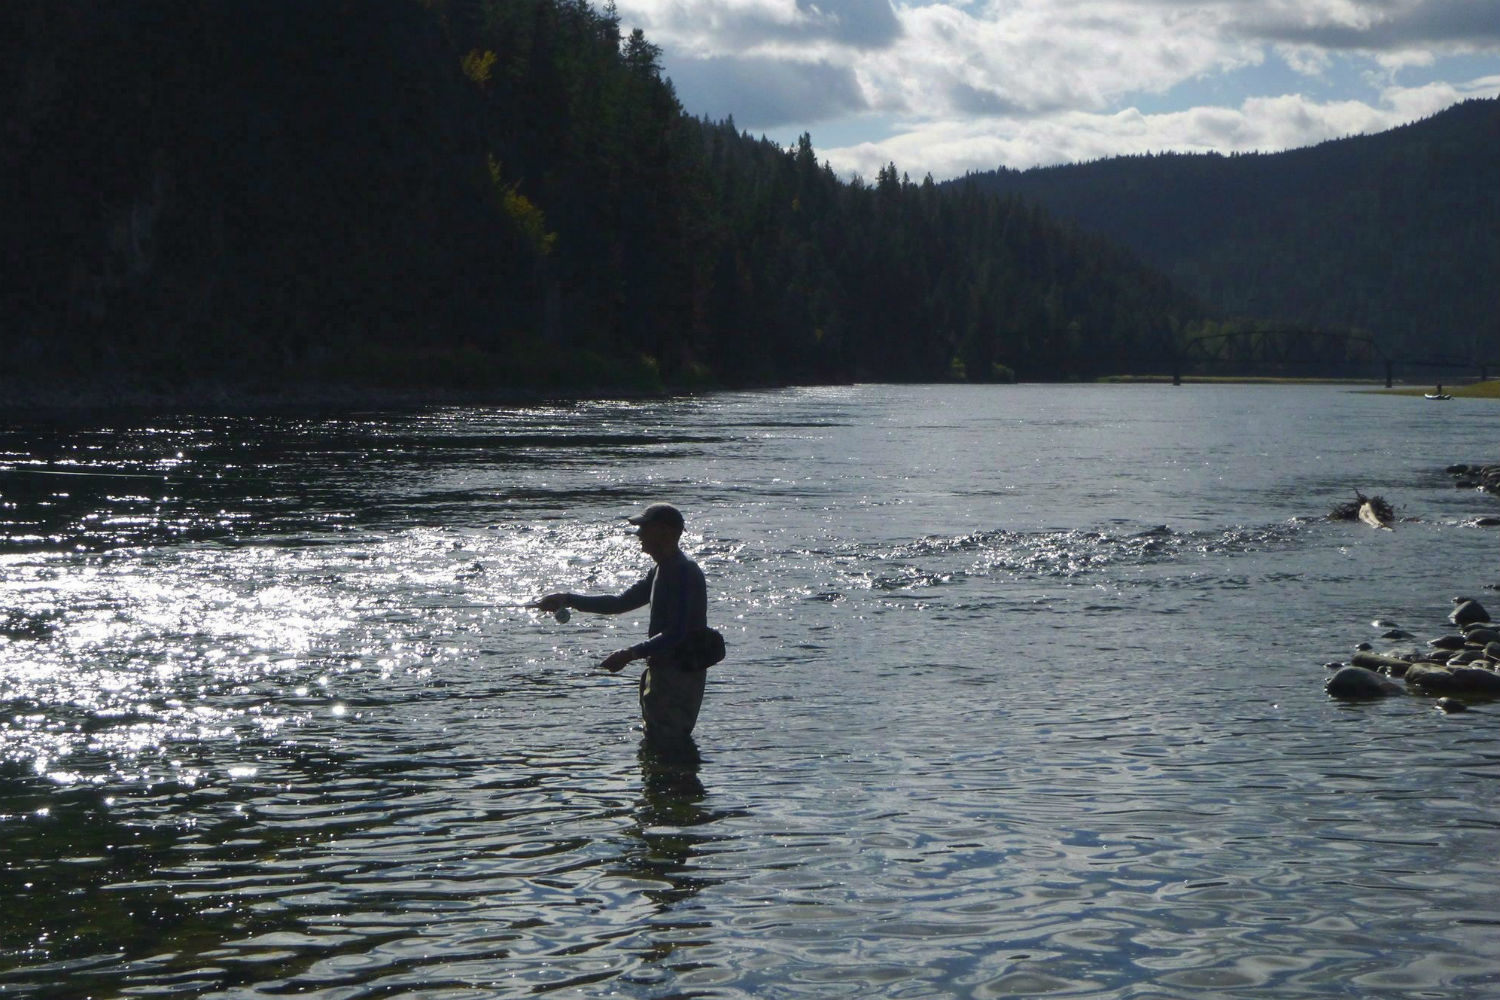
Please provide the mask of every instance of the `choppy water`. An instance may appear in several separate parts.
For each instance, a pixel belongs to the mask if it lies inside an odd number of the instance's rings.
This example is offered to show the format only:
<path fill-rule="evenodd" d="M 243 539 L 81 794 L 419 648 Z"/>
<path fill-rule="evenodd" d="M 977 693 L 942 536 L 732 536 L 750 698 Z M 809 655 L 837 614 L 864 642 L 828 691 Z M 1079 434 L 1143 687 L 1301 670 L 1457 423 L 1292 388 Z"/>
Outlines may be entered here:
<path fill-rule="evenodd" d="M 857 387 L 672 400 L 262 419 L 119 415 L 74 426 L 11 421 L 0 432 L 0 899 L 0 996 L 60 997 L 145 995 L 482 998 L 542 994 L 641 997 L 1489 997 L 1500 982 L 1500 707 L 1447 717 L 1419 698 L 1343 706 L 1322 695 L 1323 663 L 1378 635 L 1377 617 L 1436 635 L 1451 596 L 1496 582 L 1494 498 L 1453 488 L 1443 465 L 1492 457 L 1500 408 L 1361 395 L 1330 387 Z M 614 590 L 645 569 L 619 518 L 657 497 L 683 505 L 732 657 L 713 671 L 694 762 L 655 759 L 638 746 L 632 678 L 592 670 L 597 657 L 639 637 L 643 615 L 556 623 L 513 606 L 549 589 Z M 1408 519 L 1391 533 L 1321 519 L 1356 488 L 1386 496 Z"/>

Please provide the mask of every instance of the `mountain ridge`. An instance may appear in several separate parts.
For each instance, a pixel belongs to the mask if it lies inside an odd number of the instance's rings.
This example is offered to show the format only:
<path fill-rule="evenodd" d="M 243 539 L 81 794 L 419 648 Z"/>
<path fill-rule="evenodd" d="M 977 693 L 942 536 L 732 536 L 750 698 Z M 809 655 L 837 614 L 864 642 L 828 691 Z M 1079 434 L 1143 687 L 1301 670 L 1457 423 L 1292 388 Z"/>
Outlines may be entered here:
<path fill-rule="evenodd" d="M 947 182 L 1031 201 L 1056 216 L 1122 245 L 1224 315 L 1327 328 L 1360 329 L 1374 334 L 1391 353 L 1439 353 L 1492 358 L 1499 356 L 1500 276 L 1500 99 L 1473 99 L 1386 132 L 1346 137 L 1278 153 L 1160 153 L 1017 171 L 1000 169 Z"/>

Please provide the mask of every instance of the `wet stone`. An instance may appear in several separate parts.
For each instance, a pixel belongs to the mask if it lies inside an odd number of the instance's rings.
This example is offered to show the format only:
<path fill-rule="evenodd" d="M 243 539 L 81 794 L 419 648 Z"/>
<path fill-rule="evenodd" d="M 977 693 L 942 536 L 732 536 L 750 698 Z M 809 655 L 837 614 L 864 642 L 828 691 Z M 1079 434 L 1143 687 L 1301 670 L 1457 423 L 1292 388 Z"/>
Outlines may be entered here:
<path fill-rule="evenodd" d="M 1489 614 L 1478 602 L 1467 598 L 1455 598 L 1456 606 L 1449 616 L 1449 621 L 1456 625 L 1461 625 L 1479 622 L 1487 622 L 1491 621 Z"/>
<path fill-rule="evenodd" d="M 1412 664 L 1405 676 L 1407 684 L 1430 693 L 1451 693 L 1456 690 L 1453 672 L 1446 667 L 1423 663 L 1424 664 Z"/>
<path fill-rule="evenodd" d="M 1347 666 L 1340 669 L 1329 678 L 1325 685 L 1326 692 L 1331 696 L 1337 698 L 1358 700 L 1384 698 L 1402 693 L 1402 687 L 1375 671 L 1356 666 Z"/>
<path fill-rule="evenodd" d="M 1469 666 L 1453 669 L 1454 679 L 1462 691 L 1488 697 L 1500 697 L 1500 675 L 1490 670 Z"/>

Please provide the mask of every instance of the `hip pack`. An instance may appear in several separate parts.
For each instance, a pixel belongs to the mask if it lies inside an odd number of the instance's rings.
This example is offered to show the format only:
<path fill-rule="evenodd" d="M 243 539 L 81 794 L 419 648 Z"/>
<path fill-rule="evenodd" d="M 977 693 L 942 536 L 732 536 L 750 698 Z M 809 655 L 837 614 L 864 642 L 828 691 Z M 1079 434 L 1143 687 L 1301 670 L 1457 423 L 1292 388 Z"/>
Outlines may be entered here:
<path fill-rule="evenodd" d="M 726 645 L 722 634 L 716 629 L 706 627 L 690 631 L 679 646 L 679 665 L 686 670 L 705 670 L 709 667 L 722 661 L 726 655 Z"/>

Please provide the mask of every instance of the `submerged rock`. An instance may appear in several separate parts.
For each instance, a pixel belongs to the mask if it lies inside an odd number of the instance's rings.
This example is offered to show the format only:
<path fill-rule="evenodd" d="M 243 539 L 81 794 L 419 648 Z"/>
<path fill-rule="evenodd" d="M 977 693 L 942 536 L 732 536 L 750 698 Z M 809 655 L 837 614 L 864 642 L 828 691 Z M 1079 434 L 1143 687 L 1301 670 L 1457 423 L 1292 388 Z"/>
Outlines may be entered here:
<path fill-rule="evenodd" d="M 1397 657 L 1368 652 L 1357 652 L 1351 659 L 1351 665 L 1369 670 L 1388 674 L 1399 677 L 1405 674 L 1410 665 L 1410 661 Z"/>
<path fill-rule="evenodd" d="M 1482 667 L 1466 666 L 1440 666 L 1428 664 L 1413 664 L 1405 676 L 1406 684 L 1429 693 L 1451 695 L 1464 695 L 1491 698 L 1500 697 L 1500 673 Z"/>
<path fill-rule="evenodd" d="M 1468 598 L 1454 598 L 1456 606 L 1449 616 L 1449 621 L 1456 625 L 1461 625 L 1492 621 L 1489 614 L 1478 602 Z"/>
<path fill-rule="evenodd" d="M 1454 478 L 1455 485 L 1459 488 L 1476 489 L 1491 493 L 1500 493 L 1500 466 L 1461 463 L 1448 466 L 1445 471 Z"/>
<path fill-rule="evenodd" d="M 1464 666 L 1451 669 L 1459 689 L 1462 693 L 1493 697 L 1500 697 L 1500 675 L 1492 670 L 1475 666 Z"/>
<path fill-rule="evenodd" d="M 1403 690 L 1401 686 L 1375 671 L 1360 666 L 1345 666 L 1336 671 L 1325 684 L 1325 690 L 1332 697 L 1344 699 L 1369 699 L 1382 698 L 1401 694 Z"/>
<path fill-rule="evenodd" d="M 1413 663 L 1405 674 L 1405 681 L 1409 686 L 1418 688 L 1429 693 L 1442 694 L 1455 693 L 1457 689 L 1453 671 L 1445 666 L 1425 663 Z"/>

